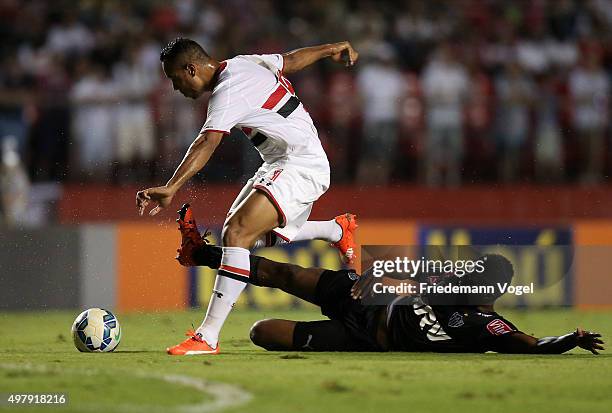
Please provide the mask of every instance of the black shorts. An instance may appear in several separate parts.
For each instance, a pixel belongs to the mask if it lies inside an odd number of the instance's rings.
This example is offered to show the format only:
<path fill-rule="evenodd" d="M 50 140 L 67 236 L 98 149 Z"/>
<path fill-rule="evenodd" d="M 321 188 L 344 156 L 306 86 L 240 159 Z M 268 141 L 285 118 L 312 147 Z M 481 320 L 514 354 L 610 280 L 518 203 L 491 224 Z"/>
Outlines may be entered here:
<path fill-rule="evenodd" d="M 376 337 L 379 315 L 383 307 L 377 306 L 363 305 L 350 297 L 350 290 L 357 278 L 356 274 L 353 270 L 328 271 L 323 272 L 316 287 L 315 298 L 315 303 L 321 307 L 321 313 L 331 320 L 326 320 L 307 322 L 297 322 L 294 332 L 293 341 L 293 350 L 308 351 L 383 351 L 377 342 Z"/>

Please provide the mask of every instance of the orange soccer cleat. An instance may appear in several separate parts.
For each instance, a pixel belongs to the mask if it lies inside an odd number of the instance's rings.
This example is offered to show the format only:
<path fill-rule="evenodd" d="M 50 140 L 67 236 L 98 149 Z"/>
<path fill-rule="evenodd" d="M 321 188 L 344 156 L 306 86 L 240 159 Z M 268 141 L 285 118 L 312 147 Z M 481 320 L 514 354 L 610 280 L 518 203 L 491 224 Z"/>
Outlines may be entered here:
<path fill-rule="evenodd" d="M 186 334 L 189 338 L 177 345 L 167 348 L 166 350 L 169 355 L 190 355 L 219 354 L 219 345 L 215 348 L 211 347 L 205 340 L 203 340 L 200 334 L 196 334 L 194 330 L 188 330 Z"/>
<path fill-rule="evenodd" d="M 339 241 L 331 244 L 333 246 L 337 248 L 345 261 L 352 264 L 356 256 L 356 247 L 354 239 L 354 232 L 358 227 L 356 220 L 357 216 L 349 213 L 345 213 L 334 218 L 335 222 L 342 228 L 342 236 Z"/>
<path fill-rule="evenodd" d="M 179 224 L 179 230 L 181 234 L 181 245 L 179 249 L 177 249 L 178 254 L 176 258 L 182 266 L 195 266 L 194 257 L 194 252 L 207 243 L 199 232 L 194 218 L 192 212 L 190 205 L 186 202 L 178 212 L 179 218 L 176 220 Z"/>

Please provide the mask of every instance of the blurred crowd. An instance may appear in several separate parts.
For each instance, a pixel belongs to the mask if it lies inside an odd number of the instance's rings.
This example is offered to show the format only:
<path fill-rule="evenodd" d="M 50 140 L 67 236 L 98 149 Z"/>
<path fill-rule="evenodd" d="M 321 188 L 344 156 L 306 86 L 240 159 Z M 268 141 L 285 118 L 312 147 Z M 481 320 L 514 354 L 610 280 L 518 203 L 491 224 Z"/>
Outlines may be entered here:
<path fill-rule="evenodd" d="M 283 52 L 300 47 L 349 39 L 362 56 L 351 71 L 327 61 L 290 76 L 300 97 L 313 118 L 331 161 L 334 182 L 381 185 L 408 182 L 439 186 L 456 186 L 461 184 L 530 182 L 595 184 L 606 181 L 612 167 L 609 117 L 610 78 L 612 66 L 612 0 L 410 0 L 402 1 L 346 0 L 277 1 L 271 0 L 122 0 L 3 0 L 0 5 L 0 139 L 11 140 L 32 181 L 139 183 L 162 182 L 168 178 L 205 120 L 206 98 L 192 101 L 175 92 L 160 71 L 159 49 L 177 35 L 196 39 L 214 57 L 220 60 L 239 54 Z M 233 181 L 251 175 L 260 160 L 248 141 L 235 132 L 222 145 L 203 175 L 207 181 Z"/>

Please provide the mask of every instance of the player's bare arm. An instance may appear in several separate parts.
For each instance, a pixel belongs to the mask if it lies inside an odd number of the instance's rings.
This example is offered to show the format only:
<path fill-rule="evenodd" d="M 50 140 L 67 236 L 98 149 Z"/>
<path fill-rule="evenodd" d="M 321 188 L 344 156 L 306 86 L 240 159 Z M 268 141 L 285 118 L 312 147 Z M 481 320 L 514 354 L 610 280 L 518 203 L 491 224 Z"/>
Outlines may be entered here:
<path fill-rule="evenodd" d="M 204 167 L 219 144 L 223 136 L 221 132 L 208 131 L 199 135 L 190 146 L 185 156 L 170 180 L 163 186 L 145 189 L 137 193 L 137 208 L 141 216 L 150 202 L 157 204 L 148 214 L 155 215 L 170 204 L 177 191 L 193 176 Z"/>
<path fill-rule="evenodd" d="M 600 334 L 594 332 L 586 331 L 578 328 L 572 333 L 566 334 L 561 336 L 538 338 L 519 332 L 510 333 L 499 337 L 499 347 L 498 351 L 504 353 L 529 354 L 560 354 L 568 351 L 576 347 L 579 347 L 598 355 L 598 350 L 604 350 L 603 341 Z"/>
<path fill-rule="evenodd" d="M 342 42 L 302 48 L 291 51 L 283 54 L 284 64 L 283 73 L 288 74 L 296 72 L 324 58 L 329 57 L 334 61 L 343 64 L 348 67 L 352 66 L 357 62 L 359 55 L 347 40 Z"/>

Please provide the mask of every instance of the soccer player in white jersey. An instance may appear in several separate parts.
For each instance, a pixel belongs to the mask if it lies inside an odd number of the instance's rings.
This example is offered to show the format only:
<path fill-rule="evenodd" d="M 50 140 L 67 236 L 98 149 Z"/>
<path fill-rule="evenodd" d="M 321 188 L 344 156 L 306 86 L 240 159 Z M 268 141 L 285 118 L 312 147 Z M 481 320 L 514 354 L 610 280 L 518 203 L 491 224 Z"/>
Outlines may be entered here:
<path fill-rule="evenodd" d="M 356 227 L 355 216 L 347 213 L 328 221 L 308 221 L 313 203 L 328 189 L 330 181 L 329 164 L 312 120 L 284 75 L 298 71 L 323 58 L 329 57 L 334 61 L 351 67 L 358 60 L 358 53 L 346 42 L 303 48 L 283 54 L 259 55 L 240 55 L 222 62 L 214 60 L 193 40 L 177 37 L 162 50 L 160 57 L 165 75 L 172 81 L 173 87 L 187 97 L 195 99 L 207 91 L 211 91 L 206 122 L 173 175 L 166 185 L 137 192 L 137 207 L 141 216 L 149 204 L 155 205 L 148 214 L 155 215 L 170 204 L 177 191 L 206 164 L 223 137 L 234 127 L 242 130 L 261 154 L 263 164 L 242 190 L 231 207 L 222 232 L 223 255 L 208 309 L 202 325 L 194 332 L 190 331 L 187 340 L 167 350 L 171 355 L 215 354 L 219 352 L 219 333 L 235 302 L 249 280 L 249 249 L 282 241 L 286 242 L 313 239 L 322 239 L 331 242 L 349 262 L 355 259 L 353 233 Z"/>

